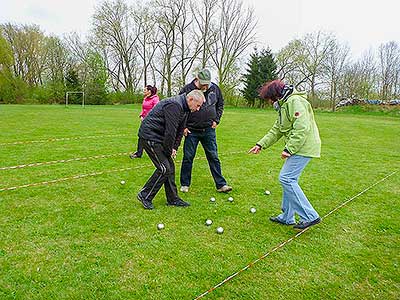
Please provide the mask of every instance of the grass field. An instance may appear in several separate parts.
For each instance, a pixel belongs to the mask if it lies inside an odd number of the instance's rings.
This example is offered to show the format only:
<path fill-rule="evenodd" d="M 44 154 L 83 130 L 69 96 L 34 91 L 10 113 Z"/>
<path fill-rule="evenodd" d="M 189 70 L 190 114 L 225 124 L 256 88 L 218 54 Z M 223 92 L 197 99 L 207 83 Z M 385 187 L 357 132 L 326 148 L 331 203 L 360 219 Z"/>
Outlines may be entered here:
<path fill-rule="evenodd" d="M 245 154 L 274 122 L 275 111 L 227 108 L 217 132 L 223 173 L 235 190 L 229 194 L 235 199 L 232 204 L 227 201 L 228 195 L 217 194 L 201 146 L 194 165 L 193 182 L 190 192 L 182 197 L 193 205 L 188 208 L 166 207 L 163 190 L 155 199 L 153 212 L 144 210 L 136 199 L 136 195 L 154 169 L 148 157 L 132 161 L 124 153 L 134 149 L 139 121 L 139 106 L 70 107 L 56 106 L 4 106 L 0 107 L 0 267 L 0 299 L 193 299 L 297 233 L 290 227 L 271 223 L 267 218 L 280 212 L 281 188 L 277 178 L 282 164 L 280 157 L 282 142 L 256 156 Z M 367 191 L 295 239 L 209 294 L 203 299 L 400 299 L 400 118 L 354 114 L 316 113 L 323 144 L 322 159 L 313 159 L 302 174 L 301 185 L 320 215 L 324 216 L 344 202 L 393 172 L 399 171 Z M 5 167 L 59 160 L 72 160 L 11 169 Z M 226 228 L 223 235 L 214 233 L 217 225 Z M 209 227 L 203 225 L 207 217 L 215 222 Z M 165 223 L 165 230 L 157 231 L 157 223 Z M 177 161 L 178 176 L 182 155 L 179 151 Z M 249 212 L 250 206 L 258 209 L 254 215 Z M 46 185 L 42 182 L 67 178 Z M 272 191 L 270 196 L 262 195 L 265 189 Z M 210 196 L 216 197 L 216 203 L 209 203 Z M 115 155 L 103 157 L 89 158 L 98 155 Z M 39 185 L 22 187 L 35 182 Z"/>

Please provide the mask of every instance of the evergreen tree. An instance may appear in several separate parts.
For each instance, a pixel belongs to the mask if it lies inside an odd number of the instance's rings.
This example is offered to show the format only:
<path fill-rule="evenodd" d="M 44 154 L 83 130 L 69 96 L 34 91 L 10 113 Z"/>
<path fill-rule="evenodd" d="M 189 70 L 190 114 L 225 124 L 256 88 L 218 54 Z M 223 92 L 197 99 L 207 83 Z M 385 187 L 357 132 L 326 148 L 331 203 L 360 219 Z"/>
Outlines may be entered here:
<path fill-rule="evenodd" d="M 259 67 L 259 59 L 256 47 L 255 49 L 255 53 L 251 54 L 250 57 L 250 61 L 248 62 L 246 71 L 247 73 L 243 75 L 244 77 L 244 88 L 242 91 L 243 96 L 246 100 L 249 106 L 254 106 L 255 102 L 255 98 L 256 100 L 258 96 L 259 81 L 258 77 Z"/>
<path fill-rule="evenodd" d="M 255 47 L 254 53 L 250 55 L 250 60 L 247 65 L 246 74 L 244 74 L 244 89 L 242 90 L 243 96 L 247 102 L 250 106 L 254 106 L 256 100 L 260 100 L 259 106 L 262 106 L 263 102 L 260 98 L 258 93 L 260 88 L 265 82 L 273 80 L 277 78 L 276 70 L 277 68 L 274 57 L 270 49 L 264 49 L 259 53 Z"/>

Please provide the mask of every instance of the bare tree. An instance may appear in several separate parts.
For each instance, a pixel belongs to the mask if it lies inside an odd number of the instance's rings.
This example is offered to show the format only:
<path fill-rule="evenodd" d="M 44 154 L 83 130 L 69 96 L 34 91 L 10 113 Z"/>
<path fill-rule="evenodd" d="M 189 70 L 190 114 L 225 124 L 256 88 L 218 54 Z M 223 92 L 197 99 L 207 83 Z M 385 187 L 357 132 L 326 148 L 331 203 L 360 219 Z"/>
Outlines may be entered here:
<path fill-rule="evenodd" d="M 195 34 L 197 31 L 195 25 L 197 24 L 194 17 L 198 15 L 198 13 L 189 14 L 191 12 L 188 8 L 188 3 L 185 2 L 181 17 L 179 18 L 177 23 L 178 41 L 177 50 L 179 54 L 177 58 L 180 66 L 180 75 L 177 81 L 178 86 L 182 87 L 186 82 L 186 78 L 192 68 L 193 65 L 196 60 L 204 47 L 202 36 Z"/>
<path fill-rule="evenodd" d="M 349 63 L 344 67 L 343 74 L 340 78 L 339 82 L 337 86 L 338 94 L 343 98 L 364 98 L 369 99 L 373 93 L 376 87 L 376 64 L 374 54 L 371 49 L 368 51 L 364 52 L 363 56 L 357 61 L 353 63 Z"/>
<path fill-rule="evenodd" d="M 400 65 L 399 63 L 395 72 L 395 79 L 393 92 L 393 96 L 397 99 L 399 99 L 400 95 Z"/>
<path fill-rule="evenodd" d="M 15 75 L 23 79 L 27 83 L 32 86 L 43 84 L 43 75 L 45 56 L 45 50 L 44 46 L 45 36 L 38 26 L 34 25 L 15 25 L 7 23 L 2 26 L 3 35 L 11 47 L 14 55 L 14 67 L 13 67 Z"/>
<path fill-rule="evenodd" d="M 298 54 L 297 56 L 298 50 L 301 46 L 301 41 L 297 39 L 290 41 L 288 45 L 283 48 L 277 53 L 276 57 L 277 67 L 277 71 L 278 77 L 282 80 L 292 73 L 298 69 L 299 65 L 297 60 Z"/>
<path fill-rule="evenodd" d="M 84 84 L 87 80 L 89 72 L 89 63 L 87 60 L 91 51 L 89 42 L 85 42 L 84 39 L 75 32 L 69 34 L 64 36 L 65 43 L 69 51 L 69 68 L 76 70 L 80 79 Z"/>
<path fill-rule="evenodd" d="M 201 1 L 192 1 L 190 5 L 194 21 L 193 35 L 198 38 L 196 40 L 200 48 L 200 64 L 199 68 L 204 68 L 206 67 L 211 56 L 209 44 L 210 46 L 216 42 L 217 34 L 218 18 L 215 17 L 218 13 L 218 0 L 203 0 Z"/>
<path fill-rule="evenodd" d="M 8 43 L 4 38 L 2 33 L 0 29 L 0 72 L 5 71 L 11 71 L 14 64 L 14 59 L 12 49 L 10 45 Z"/>
<path fill-rule="evenodd" d="M 361 58 L 357 63 L 359 71 L 360 81 L 360 86 L 358 90 L 358 96 L 361 98 L 369 98 L 371 93 L 373 92 L 376 87 L 377 79 L 377 65 L 375 56 L 373 51 L 371 50 L 366 51 Z"/>
<path fill-rule="evenodd" d="M 220 85 L 228 83 L 229 73 L 235 69 L 238 60 L 245 50 L 254 43 L 255 35 L 256 19 L 254 15 L 254 10 L 250 8 L 245 9 L 241 1 L 239 0 L 219 0 L 220 10 L 218 17 L 219 23 L 217 34 L 215 41 L 211 46 L 211 57 L 214 64 L 217 69 L 219 82 Z"/>
<path fill-rule="evenodd" d="M 86 56 L 87 51 L 89 46 L 88 43 L 83 42 L 83 38 L 77 33 L 76 32 L 72 32 L 70 33 L 65 35 L 64 38 L 64 42 L 69 51 L 70 56 L 72 56 L 69 58 L 75 62 L 83 62 Z"/>
<path fill-rule="evenodd" d="M 56 82 L 63 83 L 65 73 L 69 63 L 68 60 L 68 51 L 64 44 L 58 37 L 54 36 L 46 37 L 46 43 L 45 47 L 46 55 L 45 54 L 46 59 L 44 64 L 46 76 L 48 80 L 52 82 Z"/>
<path fill-rule="evenodd" d="M 126 3 L 120 0 L 102 2 L 96 9 L 93 19 L 93 24 L 95 36 L 92 42 L 97 43 L 98 47 L 102 49 L 103 58 L 107 60 L 106 64 L 111 77 L 115 80 L 121 83 L 123 87 L 126 91 L 133 92 L 138 84 L 140 79 L 140 70 L 137 61 L 137 43 L 142 30 L 141 23 L 137 24 L 133 23 L 130 17 L 129 8 Z"/>
<path fill-rule="evenodd" d="M 166 93 L 169 97 L 172 93 L 172 83 L 173 73 L 178 66 L 175 55 L 178 43 L 179 36 L 178 35 L 178 23 L 183 16 L 186 15 L 186 9 L 185 0 L 155 0 L 155 4 L 160 12 L 158 19 L 158 26 L 160 34 L 159 40 L 160 46 L 160 56 L 161 66 L 155 67 L 162 79 L 161 86 L 161 93 L 164 93 L 165 83 L 166 85 Z"/>
<path fill-rule="evenodd" d="M 303 53 L 301 40 L 297 39 L 290 41 L 288 45 L 281 49 L 276 56 L 277 68 L 277 74 L 280 79 L 291 83 L 297 86 L 301 85 L 307 78 L 308 74 L 303 74 L 301 67 L 303 58 Z"/>
<path fill-rule="evenodd" d="M 159 46 L 158 44 L 157 37 L 158 36 L 157 29 L 156 13 L 149 4 L 148 7 L 138 6 L 132 11 L 132 15 L 134 23 L 137 28 L 143 28 L 138 36 L 138 47 L 137 52 L 140 57 L 142 61 L 143 69 L 143 79 L 144 85 L 148 85 L 148 75 L 149 69 L 153 63 L 153 59 Z M 153 77 L 153 84 L 156 84 L 154 75 Z"/>
<path fill-rule="evenodd" d="M 379 48 L 379 56 L 380 78 L 381 94 L 382 100 L 386 100 L 394 94 L 395 84 L 398 80 L 398 72 L 400 61 L 400 49 L 397 43 L 393 41 L 383 44 Z"/>
<path fill-rule="evenodd" d="M 302 48 L 301 46 L 300 70 L 304 76 L 304 80 L 308 83 L 310 88 L 311 100 L 315 98 L 316 91 L 316 87 L 319 83 L 318 80 L 321 76 L 321 72 L 323 68 L 323 64 L 334 42 L 334 40 L 330 34 L 320 31 L 316 31 L 318 32 L 308 34 L 301 40 Z"/>
<path fill-rule="evenodd" d="M 347 45 L 343 45 L 338 42 L 336 38 L 333 38 L 328 51 L 327 56 L 323 63 L 325 71 L 325 74 L 328 80 L 330 98 L 332 111 L 335 111 L 337 96 L 339 82 L 343 74 L 347 62 L 350 49 Z"/>
<path fill-rule="evenodd" d="M 15 78 L 13 74 L 14 56 L 11 47 L 8 43 L 4 38 L 0 28 L 0 103 L 4 102 L 6 103 L 15 101 L 16 95 L 17 86 L 15 83 Z"/>

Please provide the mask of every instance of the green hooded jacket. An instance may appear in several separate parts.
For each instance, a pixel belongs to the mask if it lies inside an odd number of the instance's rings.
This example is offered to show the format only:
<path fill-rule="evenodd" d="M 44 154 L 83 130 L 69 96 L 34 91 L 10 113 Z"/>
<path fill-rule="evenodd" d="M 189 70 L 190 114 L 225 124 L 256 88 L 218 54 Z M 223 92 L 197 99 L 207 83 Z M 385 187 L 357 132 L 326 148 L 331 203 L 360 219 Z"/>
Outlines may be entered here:
<path fill-rule="evenodd" d="M 318 128 L 314 119 L 314 114 L 311 105 L 307 100 L 306 92 L 300 92 L 294 89 L 292 93 L 287 99 L 279 100 L 280 107 L 278 117 L 273 126 L 269 131 L 257 144 L 263 148 L 267 148 L 274 144 L 283 136 L 285 140 L 285 149 L 292 154 L 310 157 L 320 157 L 321 145 Z"/>

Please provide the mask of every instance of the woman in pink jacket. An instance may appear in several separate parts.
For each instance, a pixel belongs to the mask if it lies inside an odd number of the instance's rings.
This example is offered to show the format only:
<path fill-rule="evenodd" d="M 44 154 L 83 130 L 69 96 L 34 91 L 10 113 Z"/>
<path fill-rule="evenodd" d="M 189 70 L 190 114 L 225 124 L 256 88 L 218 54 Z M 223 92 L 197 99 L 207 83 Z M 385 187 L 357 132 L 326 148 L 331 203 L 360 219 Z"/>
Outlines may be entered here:
<path fill-rule="evenodd" d="M 157 94 L 157 89 L 155 86 L 147 85 L 144 89 L 144 99 L 142 105 L 142 110 L 139 116 L 142 122 L 147 115 L 154 107 L 159 101 L 159 97 Z M 141 157 L 143 153 L 143 147 L 138 142 L 137 151 L 129 155 L 131 159 L 137 158 L 141 158 Z"/>

